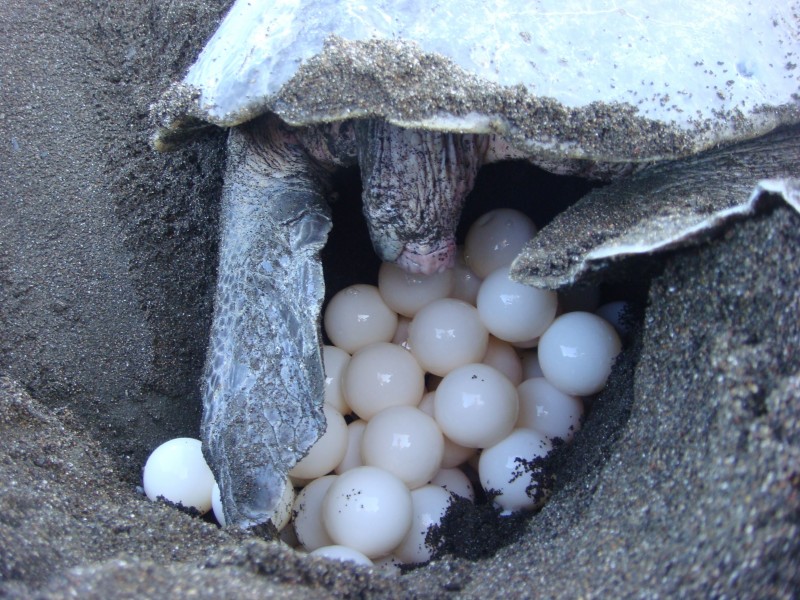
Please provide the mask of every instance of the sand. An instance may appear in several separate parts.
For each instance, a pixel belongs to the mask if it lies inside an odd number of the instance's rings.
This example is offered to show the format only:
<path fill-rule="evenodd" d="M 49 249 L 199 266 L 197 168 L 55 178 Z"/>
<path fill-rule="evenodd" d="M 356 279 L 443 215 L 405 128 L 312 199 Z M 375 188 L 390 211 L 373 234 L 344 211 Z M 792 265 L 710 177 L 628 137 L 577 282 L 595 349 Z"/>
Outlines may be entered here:
<path fill-rule="evenodd" d="M 224 153 L 224 134 L 211 131 L 202 142 L 163 156 L 151 150 L 148 106 L 188 66 L 225 9 L 225 2 L 116 3 L 7 1 L 0 9 L 6 35 L 0 38 L 0 215 L 0 583 L 0 595 L 23 598 L 196 597 L 520 597 L 791 596 L 799 586 L 800 467 L 800 294 L 800 217 L 784 207 L 734 225 L 702 246 L 659 257 L 637 332 L 572 447 L 559 458 L 553 497 L 543 511 L 517 528 L 513 543 L 482 559 L 449 556 L 402 576 L 308 559 L 276 543 L 229 531 L 145 499 L 138 489 L 141 465 L 152 448 L 169 437 L 196 434 L 199 419 L 198 382 L 209 328 L 216 260 L 216 219 Z M 464 529 L 463 555 L 476 557 L 488 542 L 478 527 Z"/>

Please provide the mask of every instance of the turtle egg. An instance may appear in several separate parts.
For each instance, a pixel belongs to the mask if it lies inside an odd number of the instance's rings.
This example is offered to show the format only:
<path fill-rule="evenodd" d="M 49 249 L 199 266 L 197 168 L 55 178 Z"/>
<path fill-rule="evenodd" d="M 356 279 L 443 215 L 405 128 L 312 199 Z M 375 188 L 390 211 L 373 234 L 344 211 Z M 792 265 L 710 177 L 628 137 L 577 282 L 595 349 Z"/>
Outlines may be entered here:
<path fill-rule="evenodd" d="M 502 439 L 512 431 L 518 415 L 518 396 L 516 388 L 503 374 L 493 367 L 481 364 L 470 364 L 456 369 L 444 377 L 436 392 L 434 409 L 436 421 L 445 435 L 459 445 L 474 448 L 482 448 L 490 446 Z"/>
<path fill-rule="evenodd" d="M 585 312 L 571 312 L 558 317 L 542 336 L 539 344 L 538 353 L 539 362 L 545 378 L 556 387 L 565 393 L 577 396 L 594 394 L 603 388 L 610 373 L 613 362 L 621 349 L 621 342 L 613 326 L 597 315 Z"/>
<path fill-rule="evenodd" d="M 528 341 L 541 335 L 555 318 L 558 298 L 556 292 L 536 288 L 513 281 L 509 278 L 507 266 L 493 271 L 482 283 L 477 300 L 477 309 L 484 324 L 491 334 L 503 340 L 516 343 Z"/>
<path fill-rule="evenodd" d="M 192 438 L 175 438 L 160 445 L 150 455 L 143 470 L 143 485 L 145 493 L 150 500 L 155 500 L 161 497 L 172 503 L 181 505 L 186 508 L 195 508 L 201 515 L 211 510 L 212 490 L 215 483 L 214 477 L 203 456 L 200 441 Z"/>
<path fill-rule="evenodd" d="M 366 556 L 362 553 L 348 547 L 340 545 L 328 545 L 316 549 L 309 553 L 309 556 L 318 556 L 340 561 L 345 562 L 352 562 L 359 565 L 372 566 L 373 562 Z"/>
<path fill-rule="evenodd" d="M 412 490 L 426 484 L 440 470 L 444 449 L 444 441 L 442 433 L 433 418 L 416 408 L 405 406 L 397 406 L 382 411 L 373 417 L 367 425 L 363 435 L 361 453 L 365 464 L 382 468 L 397 476 Z"/>
<path fill-rule="evenodd" d="M 437 485 L 426 485 L 411 492 L 413 510 L 411 527 L 405 537 L 393 553 L 402 563 L 411 564 L 425 562 L 431 559 L 433 549 L 425 543 L 429 527 L 440 524 L 452 500 L 450 492 Z"/>
<path fill-rule="evenodd" d="M 461 469 L 455 468 L 442 468 L 431 481 L 431 484 L 440 486 L 449 492 L 474 502 L 475 495 L 472 485 L 468 477 Z"/>
<path fill-rule="evenodd" d="M 495 209 L 481 216 L 470 228 L 466 236 L 464 253 L 466 262 L 478 277 L 484 278 L 501 266 L 509 266 L 525 245 L 536 234 L 536 228 L 532 220 L 522 213 L 512 209 Z"/>
<path fill-rule="evenodd" d="M 518 386 L 520 408 L 517 423 L 517 427 L 533 429 L 552 439 L 559 438 L 569 442 L 580 427 L 580 421 L 584 411 L 583 403 L 579 398 L 566 394 L 555 387 L 544 378 L 540 377 L 527 380 Z"/>
<path fill-rule="evenodd" d="M 451 294 L 452 298 L 458 299 L 473 305 L 476 303 L 477 295 L 482 281 L 465 262 L 463 252 L 463 248 L 459 247 L 457 251 L 456 262 L 453 269 L 454 277 L 454 285 Z"/>
<path fill-rule="evenodd" d="M 478 470 L 482 487 L 488 492 L 496 493 L 493 500 L 505 513 L 536 508 L 544 499 L 545 490 L 541 489 L 543 470 L 541 464 L 536 464 L 552 450 L 552 443 L 541 434 L 533 430 L 525 429 L 515 429 L 510 435 L 491 447 L 484 450 L 480 457 Z"/>
<path fill-rule="evenodd" d="M 222 527 L 227 526 L 221 499 L 221 492 L 218 484 L 215 481 L 212 491 L 211 501 L 213 513 L 217 521 Z"/>
<path fill-rule="evenodd" d="M 381 297 L 377 287 L 364 284 L 357 284 L 343 289 L 332 297 L 325 311 L 324 320 L 325 331 L 333 344 L 350 353 L 375 342 L 387 342 L 391 340 L 397 327 L 397 314 L 388 307 Z"/>
<path fill-rule="evenodd" d="M 289 475 L 294 478 L 309 479 L 325 475 L 334 469 L 343 459 L 347 446 L 347 425 L 343 416 L 329 404 L 323 403 L 323 411 L 326 423 L 326 429 L 324 433 L 315 443 L 304 457 L 289 471 Z"/>
<path fill-rule="evenodd" d="M 322 510 L 323 500 L 330 487 L 337 478 L 335 474 L 316 479 L 303 488 L 297 496 L 293 507 L 294 529 L 299 542 L 309 552 L 321 547 L 334 545 L 322 522 Z"/>
<path fill-rule="evenodd" d="M 411 320 L 410 318 L 402 316 L 398 318 L 398 323 L 397 328 L 393 337 L 391 343 L 399 345 L 408 350 L 411 347 L 408 343 L 408 332 Z"/>
<path fill-rule="evenodd" d="M 513 347 L 508 343 L 490 335 L 486 354 L 481 362 L 497 369 L 503 373 L 513 384 L 518 386 L 523 380 L 522 375 L 522 364 L 520 359 Z"/>
<path fill-rule="evenodd" d="M 421 399 L 424 392 L 424 373 L 410 352 L 399 346 L 385 342 L 370 345 L 358 351 L 352 356 L 342 379 L 342 388 L 348 404 L 361 419 L 368 420 L 386 408 L 399 405 L 416 406 Z"/>
<path fill-rule="evenodd" d="M 341 390 L 341 376 L 350 359 L 350 355 L 343 350 L 335 346 L 325 345 L 323 348 L 323 362 L 325 375 L 324 386 L 324 401 L 332 406 L 343 415 L 349 414 L 351 411 L 345 400 Z"/>
<path fill-rule="evenodd" d="M 434 301 L 418 311 L 411 323 L 409 330 L 409 343 L 413 354 L 423 369 L 436 375 L 443 376 L 455 368 L 466 364 L 479 362 L 485 355 L 488 343 L 488 333 L 481 321 L 477 310 L 472 306 L 459 300 L 446 298 Z"/>
<path fill-rule="evenodd" d="M 615 329 L 620 336 L 623 336 L 629 332 L 627 326 L 622 322 L 621 318 L 627 309 L 628 307 L 628 303 L 623 301 L 615 301 L 603 305 L 598 308 L 595 313 L 609 322 Z"/>
<path fill-rule="evenodd" d="M 339 474 L 356 467 L 364 465 L 361 455 L 361 444 L 364 431 L 366 427 L 366 421 L 359 419 L 348 424 L 348 442 L 344 457 L 334 471 Z"/>
<path fill-rule="evenodd" d="M 330 487 L 323 500 L 323 523 L 334 542 L 354 549 L 371 558 L 389 554 L 403 539 L 409 530 L 412 520 L 412 506 L 411 493 L 401 480 L 385 470 L 369 466 L 362 466 L 343 473 Z"/>
<path fill-rule="evenodd" d="M 378 276 L 378 285 L 381 295 L 388 306 L 393 310 L 401 315 L 408 317 L 413 317 L 419 309 L 437 299 L 447 297 L 453 289 L 454 277 L 453 269 L 446 269 L 435 274 L 427 275 L 421 273 L 411 274 L 395 264 L 384 262 L 380 268 Z"/>
<path fill-rule="evenodd" d="M 287 476 L 285 483 L 283 493 L 271 518 L 272 523 L 278 531 L 283 530 L 290 522 L 292 515 L 292 511 L 295 501 L 295 492 L 291 480 Z"/>
<path fill-rule="evenodd" d="M 530 350 L 522 353 L 521 359 L 523 372 L 522 377 L 523 381 L 529 379 L 536 377 L 544 377 L 539 363 L 537 350 Z"/>

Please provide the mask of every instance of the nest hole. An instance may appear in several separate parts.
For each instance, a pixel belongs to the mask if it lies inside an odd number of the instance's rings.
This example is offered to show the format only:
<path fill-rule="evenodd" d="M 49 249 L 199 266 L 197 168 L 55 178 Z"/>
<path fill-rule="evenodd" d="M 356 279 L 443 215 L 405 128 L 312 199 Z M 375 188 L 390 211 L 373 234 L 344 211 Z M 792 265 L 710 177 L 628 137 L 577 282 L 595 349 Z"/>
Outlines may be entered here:
<path fill-rule="evenodd" d="M 456 236 L 458 243 L 462 245 L 472 222 L 493 208 L 512 208 L 527 214 L 540 230 L 566 209 L 603 183 L 578 177 L 555 175 L 524 161 L 507 161 L 483 167 L 479 173 L 473 190 L 466 199 Z M 342 288 L 359 283 L 376 285 L 380 261 L 373 249 L 362 210 L 360 173 L 357 166 L 335 172 L 332 202 L 333 228 L 322 254 L 326 289 L 325 303 Z M 454 555 L 473 560 L 490 557 L 500 548 L 515 543 L 524 533 L 528 522 L 538 511 L 507 517 L 501 517 L 479 485 L 476 474 L 472 472 L 471 477 L 476 494 L 476 502 L 455 502 L 440 526 L 429 531 L 429 543 L 439 548 L 439 554 Z M 649 275 L 634 280 L 616 279 L 598 285 L 598 304 L 626 298 L 635 306 L 643 307 L 649 285 Z M 553 453 L 545 466 L 549 476 L 557 477 L 564 464 L 575 459 L 561 450 Z M 586 404 L 585 422 L 592 410 L 590 402 Z M 642 313 L 640 309 L 630 316 L 635 322 Z"/>

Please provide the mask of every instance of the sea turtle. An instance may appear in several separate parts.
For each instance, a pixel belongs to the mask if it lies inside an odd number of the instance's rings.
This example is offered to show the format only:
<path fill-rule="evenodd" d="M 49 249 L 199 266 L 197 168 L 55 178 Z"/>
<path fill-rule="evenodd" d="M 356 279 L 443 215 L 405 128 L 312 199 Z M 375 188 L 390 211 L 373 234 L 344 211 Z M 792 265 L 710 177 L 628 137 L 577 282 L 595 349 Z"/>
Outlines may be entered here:
<path fill-rule="evenodd" d="M 460 207 L 482 163 L 521 157 L 549 170 L 610 180 L 650 163 L 689 157 L 718 145 L 753 139 L 784 125 L 800 122 L 798 95 L 798 3 L 752 3 L 742 0 L 674 3 L 595 0 L 542 0 L 524 3 L 499 0 L 376 1 L 365 3 L 348 0 L 237 0 L 182 81 L 172 86 L 152 108 L 160 126 L 154 144 L 167 150 L 208 125 L 231 128 L 222 201 L 220 259 L 213 324 L 203 385 L 203 449 L 221 487 L 226 521 L 246 527 L 268 522 L 285 487 L 287 471 L 303 456 L 322 432 L 323 373 L 319 324 L 324 285 L 319 255 L 331 226 L 325 195 L 328 176 L 336 166 L 359 163 L 362 176 L 364 212 L 377 254 L 412 271 L 432 272 L 451 265 Z"/>

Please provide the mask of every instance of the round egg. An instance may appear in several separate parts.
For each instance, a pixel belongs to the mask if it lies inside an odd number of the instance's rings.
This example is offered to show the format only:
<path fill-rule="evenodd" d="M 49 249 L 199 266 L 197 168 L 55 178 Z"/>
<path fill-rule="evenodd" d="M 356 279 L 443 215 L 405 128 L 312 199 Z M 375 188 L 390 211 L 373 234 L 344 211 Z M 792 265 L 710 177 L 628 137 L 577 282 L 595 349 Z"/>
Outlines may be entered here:
<path fill-rule="evenodd" d="M 419 309 L 428 304 L 434 300 L 447 297 L 452 292 L 454 281 L 454 269 L 448 269 L 429 275 L 420 273 L 414 274 L 407 272 L 396 264 L 384 262 L 380 268 L 378 278 L 378 288 L 386 304 L 393 310 L 401 315 L 408 317 L 413 317 Z"/>
<path fill-rule="evenodd" d="M 291 480 L 287 477 L 283 493 L 279 501 L 274 514 L 271 520 L 276 529 L 279 531 L 283 530 L 290 522 L 292 515 L 292 511 L 295 500 L 295 492 Z"/>
<path fill-rule="evenodd" d="M 372 566 L 373 562 L 366 556 L 362 553 L 348 547 L 340 545 L 330 545 L 328 546 L 320 547 L 309 553 L 309 556 L 316 556 L 344 562 L 351 562 L 359 565 L 368 566 Z"/>
<path fill-rule="evenodd" d="M 316 479 L 311 482 L 298 493 L 293 506 L 293 516 L 295 533 L 300 544 L 309 552 L 321 547 L 334 545 L 323 524 L 322 515 L 323 500 L 330 487 L 336 479 L 337 475 L 329 475 Z"/>
<path fill-rule="evenodd" d="M 541 480 L 544 474 L 541 461 L 552 449 L 552 444 L 545 436 L 533 430 L 525 429 L 515 429 L 510 435 L 491 447 L 484 449 L 480 457 L 478 470 L 482 487 L 488 492 L 495 494 L 493 500 L 505 513 L 534 509 L 544 501 L 547 491 L 543 488 Z"/>
<path fill-rule="evenodd" d="M 475 305 L 479 288 L 482 281 L 466 263 L 463 252 L 463 247 L 458 247 L 455 265 L 453 269 L 454 279 L 453 289 L 450 295 L 453 298 L 461 300 L 471 305 Z"/>
<path fill-rule="evenodd" d="M 434 419 L 415 407 L 397 406 L 381 411 L 368 422 L 362 438 L 361 454 L 365 464 L 384 469 L 398 477 L 412 490 L 427 483 L 440 470 L 444 449 L 444 438 Z"/>
<path fill-rule="evenodd" d="M 438 376 L 443 376 L 459 366 L 480 361 L 485 354 L 488 344 L 488 332 L 480 319 L 477 309 L 459 300 L 447 298 L 434 301 L 423 308 L 416 314 L 409 327 L 409 343 L 413 354 L 423 369 Z"/>
<path fill-rule="evenodd" d="M 291 477 L 301 479 L 310 479 L 320 477 L 329 473 L 343 460 L 347 446 L 347 425 L 343 416 L 329 404 L 323 403 L 323 411 L 326 422 L 326 430 L 310 449 L 306 455 L 288 472 Z"/>
<path fill-rule="evenodd" d="M 225 527 L 226 523 L 221 498 L 221 492 L 218 484 L 215 481 L 212 491 L 211 501 L 213 513 L 220 526 Z"/>
<path fill-rule="evenodd" d="M 518 386 L 520 406 L 517 427 L 533 429 L 551 439 L 559 438 L 567 442 L 571 441 L 575 433 L 579 429 L 584 410 L 582 399 L 566 394 L 555 387 L 544 378 L 540 377 L 527 380 Z"/>
<path fill-rule="evenodd" d="M 555 292 L 532 287 L 510 280 L 507 267 L 502 267 L 489 274 L 483 282 L 478 294 L 477 307 L 481 320 L 492 335 L 503 340 L 515 343 L 526 342 L 540 336 L 555 319 L 558 298 Z"/>
<path fill-rule="evenodd" d="M 323 522 L 331 538 L 338 544 L 353 548 L 371 558 L 383 556 L 390 553 L 403 539 L 410 528 L 413 515 L 411 493 L 401 480 L 385 470 L 369 466 L 361 466 L 343 473 L 330 487 L 323 500 Z"/>
<path fill-rule="evenodd" d="M 443 379 L 436 391 L 434 407 L 435 419 L 445 435 L 459 445 L 471 448 L 482 448 L 490 446 L 505 437 L 512 431 L 518 415 L 518 396 L 516 388 L 505 376 L 495 368 L 482 364 L 469 364 L 454 370 Z"/>
<path fill-rule="evenodd" d="M 613 301 L 605 304 L 596 309 L 595 314 L 609 322 L 621 337 L 629 333 L 629 328 L 622 318 L 625 313 L 629 308 L 628 303 L 623 301 Z"/>
<path fill-rule="evenodd" d="M 474 502 L 475 497 L 473 487 L 468 477 L 461 469 L 455 468 L 442 468 L 431 481 L 431 484 L 437 485 L 454 494 Z"/>
<path fill-rule="evenodd" d="M 515 385 L 519 385 L 522 381 L 522 363 L 515 349 L 508 343 L 490 335 L 486 354 L 481 362 L 497 369 L 503 373 Z"/>
<path fill-rule="evenodd" d="M 585 312 L 571 312 L 558 317 L 541 337 L 538 349 L 538 357 L 540 366 L 545 378 L 553 385 L 567 394 L 578 396 L 594 394 L 603 388 L 610 373 L 614 360 L 621 350 L 621 342 L 613 326 L 597 315 Z"/>
<path fill-rule="evenodd" d="M 334 469 L 335 473 L 339 474 L 356 467 L 364 465 L 361 455 L 361 444 L 364 432 L 367 422 L 362 419 L 357 419 L 347 425 L 348 431 L 348 442 L 344 457 L 340 463 Z"/>
<path fill-rule="evenodd" d="M 172 503 L 181 505 L 186 508 L 192 508 L 203 514 L 211 510 L 212 490 L 215 484 L 214 477 L 203 456 L 200 441 L 192 438 L 175 438 L 160 445 L 150 455 L 145 465 L 143 473 L 143 485 L 145 493 L 150 500 L 155 500 L 161 497 Z"/>
<path fill-rule="evenodd" d="M 349 414 L 351 411 L 345 400 L 344 396 L 341 390 L 341 376 L 350 359 L 350 355 L 343 350 L 335 346 L 325 345 L 323 348 L 323 362 L 325 375 L 324 386 L 324 401 L 333 407 L 343 415 Z"/>
<path fill-rule="evenodd" d="M 484 278 L 499 267 L 510 265 L 520 252 L 525 244 L 536 234 L 536 228 L 532 220 L 522 213 L 513 209 L 502 208 L 490 211 L 478 218 L 468 231 L 465 241 L 464 251 L 465 261 L 478 277 Z"/>
<path fill-rule="evenodd" d="M 521 356 L 522 368 L 523 371 L 522 376 L 522 381 L 537 377 L 544 377 L 538 360 L 538 354 L 536 350 L 529 350 L 523 352 Z"/>
<path fill-rule="evenodd" d="M 380 411 L 393 406 L 417 406 L 424 392 L 424 372 L 410 352 L 397 345 L 385 342 L 370 345 L 358 351 L 352 356 L 342 379 L 342 389 L 348 404 L 361 419 L 368 420 Z"/>
<path fill-rule="evenodd" d="M 387 342 L 391 340 L 397 328 L 397 314 L 388 307 L 382 298 L 377 287 L 364 284 L 356 284 L 343 289 L 332 297 L 325 311 L 324 318 L 325 331 L 334 345 L 351 354 L 361 348 L 376 342 Z"/>
<path fill-rule="evenodd" d="M 442 519 L 451 503 L 451 496 L 448 491 L 437 485 L 426 485 L 411 492 L 412 504 L 412 522 L 408 533 L 393 553 L 402 563 L 411 564 L 425 562 L 430 560 L 435 549 L 427 544 L 426 539 L 430 527 L 440 524 Z"/>

